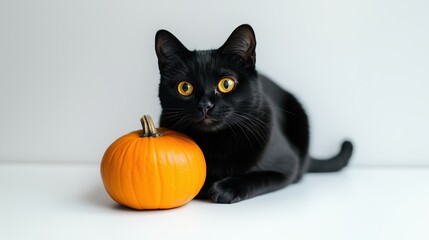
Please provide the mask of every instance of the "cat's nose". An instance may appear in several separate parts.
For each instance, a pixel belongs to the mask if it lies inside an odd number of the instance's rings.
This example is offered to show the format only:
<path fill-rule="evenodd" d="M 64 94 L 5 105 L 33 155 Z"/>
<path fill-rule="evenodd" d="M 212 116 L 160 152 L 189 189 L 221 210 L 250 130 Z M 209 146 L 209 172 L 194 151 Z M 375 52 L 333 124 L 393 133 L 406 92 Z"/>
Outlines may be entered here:
<path fill-rule="evenodd" d="M 213 108 L 214 104 L 211 101 L 207 100 L 203 100 L 198 103 L 197 108 L 205 115 L 206 115 L 208 111 L 212 108 Z"/>

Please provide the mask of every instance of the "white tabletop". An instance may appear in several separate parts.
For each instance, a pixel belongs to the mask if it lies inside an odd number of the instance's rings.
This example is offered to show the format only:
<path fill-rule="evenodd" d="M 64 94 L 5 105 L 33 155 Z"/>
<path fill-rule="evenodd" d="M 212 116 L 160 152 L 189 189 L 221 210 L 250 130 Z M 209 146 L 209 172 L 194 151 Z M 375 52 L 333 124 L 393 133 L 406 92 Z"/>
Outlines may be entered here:
<path fill-rule="evenodd" d="M 98 164 L 70 164 L 0 163 L 0 239 L 104 239 L 294 239 L 325 239 L 329 240 L 360 239 L 413 239 L 429 239 L 429 168 L 350 168 L 340 173 L 324 174 L 308 174 L 302 182 L 279 191 L 232 205 L 216 204 L 205 201 L 194 200 L 180 208 L 158 211 L 136 211 L 115 204 L 106 193 L 101 182 Z"/>

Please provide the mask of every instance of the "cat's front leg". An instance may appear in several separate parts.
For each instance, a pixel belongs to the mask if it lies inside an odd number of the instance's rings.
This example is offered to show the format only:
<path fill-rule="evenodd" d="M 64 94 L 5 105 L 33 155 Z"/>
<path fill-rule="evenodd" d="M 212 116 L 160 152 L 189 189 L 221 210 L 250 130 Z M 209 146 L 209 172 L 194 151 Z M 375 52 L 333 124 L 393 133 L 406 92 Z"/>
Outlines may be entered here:
<path fill-rule="evenodd" d="M 286 174 L 273 171 L 256 171 L 244 175 L 228 177 L 214 183 L 208 191 L 208 196 L 213 202 L 220 203 L 235 203 L 241 201 L 269 192 L 277 190 L 284 187 L 290 183 L 292 178 Z"/>

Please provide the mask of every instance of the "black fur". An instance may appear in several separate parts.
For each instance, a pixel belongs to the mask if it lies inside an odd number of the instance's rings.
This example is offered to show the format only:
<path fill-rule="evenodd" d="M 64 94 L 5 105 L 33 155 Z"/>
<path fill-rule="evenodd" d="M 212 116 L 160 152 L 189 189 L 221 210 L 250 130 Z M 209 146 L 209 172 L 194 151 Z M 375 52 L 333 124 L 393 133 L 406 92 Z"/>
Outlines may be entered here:
<path fill-rule="evenodd" d="M 249 25 L 240 25 L 231 35 L 222 47 L 216 50 L 198 51 L 190 51 L 175 37 L 166 30 L 157 31 L 155 45 L 161 78 L 159 89 L 159 96 L 162 108 L 161 126 L 185 133 L 195 140 L 204 153 L 207 165 L 207 177 L 204 185 L 198 196 L 220 203 L 235 203 L 265 193 L 279 189 L 298 181 L 306 171 L 337 171 L 346 166 L 352 152 L 351 142 L 345 142 L 340 153 L 326 162 L 311 160 L 308 155 L 309 145 L 309 129 L 307 115 L 295 97 L 255 70 L 256 55 L 255 51 L 256 43 L 254 31 Z M 225 77 L 233 78 L 236 83 L 235 89 L 229 93 L 221 93 L 217 88 L 218 82 Z M 188 81 L 194 88 L 193 94 L 185 97 L 179 94 L 177 87 L 180 81 Z"/>

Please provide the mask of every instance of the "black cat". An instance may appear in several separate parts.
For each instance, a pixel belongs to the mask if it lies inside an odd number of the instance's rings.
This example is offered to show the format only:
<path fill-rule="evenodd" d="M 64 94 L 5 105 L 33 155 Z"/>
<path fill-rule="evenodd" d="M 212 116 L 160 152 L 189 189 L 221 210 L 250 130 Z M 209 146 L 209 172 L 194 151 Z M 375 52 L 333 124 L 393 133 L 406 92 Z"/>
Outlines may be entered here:
<path fill-rule="evenodd" d="M 220 49 L 201 51 L 190 51 L 174 36 L 166 30 L 157 31 L 155 44 L 161 78 L 159 89 L 159 96 L 162 108 L 161 126 L 181 132 L 195 140 L 204 153 L 207 165 L 207 177 L 204 185 L 197 198 L 210 198 L 213 202 L 224 203 L 234 203 L 282 188 L 292 183 L 298 182 L 305 172 L 329 172 L 338 171 L 347 165 L 352 153 L 353 146 L 349 141 L 344 142 L 337 156 L 322 161 L 311 159 L 308 154 L 309 144 L 309 129 L 307 115 L 295 97 L 255 70 L 255 52 L 256 42 L 254 32 L 250 25 L 240 25 L 231 35 Z"/>

